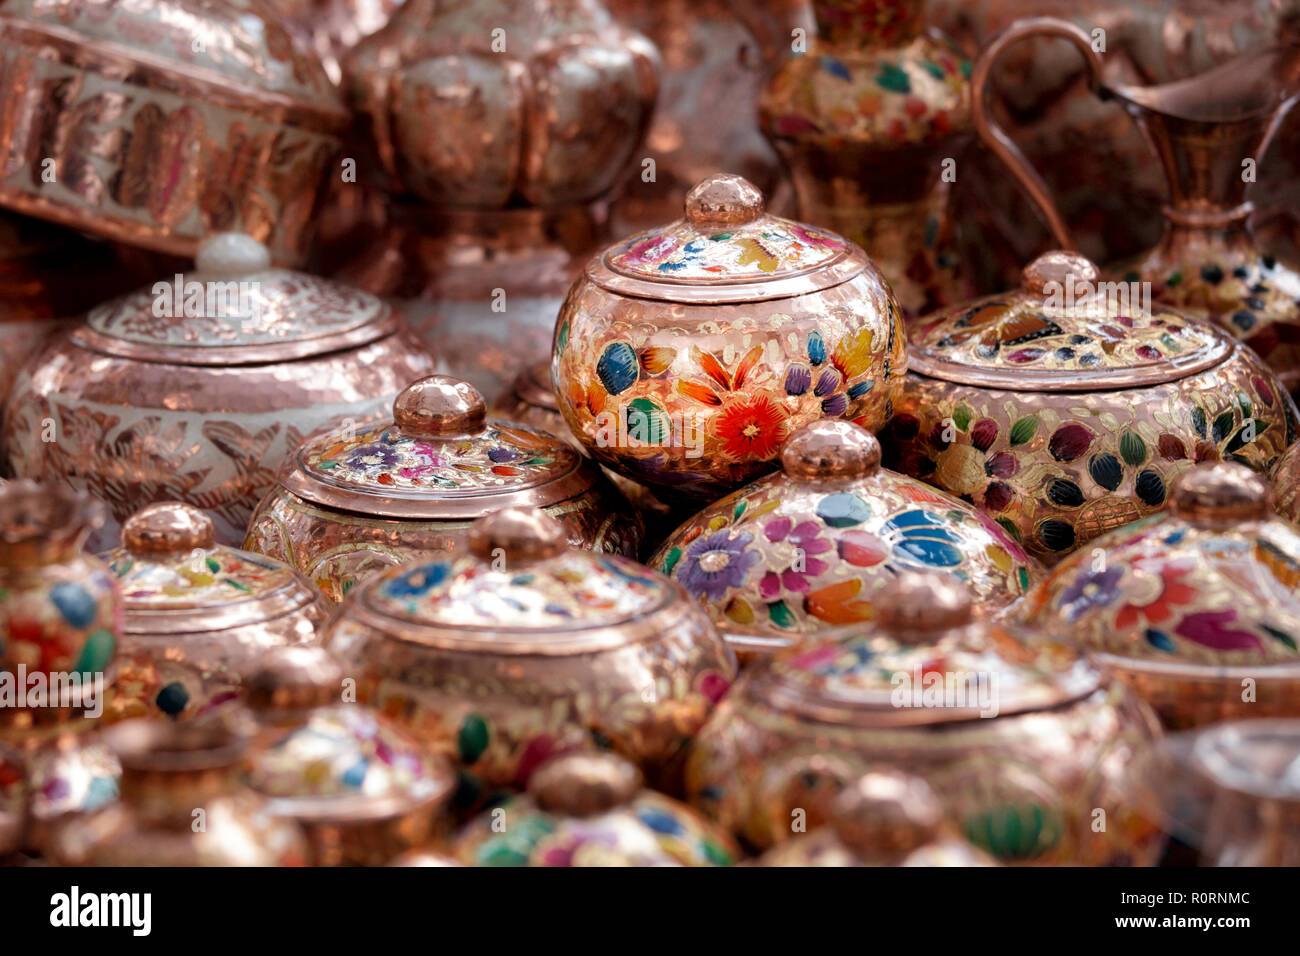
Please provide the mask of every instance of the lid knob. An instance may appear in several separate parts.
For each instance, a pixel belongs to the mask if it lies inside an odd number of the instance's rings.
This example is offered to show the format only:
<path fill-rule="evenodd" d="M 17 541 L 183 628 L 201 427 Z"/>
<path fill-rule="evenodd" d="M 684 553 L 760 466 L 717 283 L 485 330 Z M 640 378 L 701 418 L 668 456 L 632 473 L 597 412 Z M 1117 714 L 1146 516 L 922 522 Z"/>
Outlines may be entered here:
<path fill-rule="evenodd" d="M 271 265 L 270 254 L 266 246 L 247 234 L 235 232 L 224 232 L 209 237 L 199 245 L 195 258 L 195 264 L 198 271 L 206 274 L 231 277 L 254 274 L 269 269 Z"/>
<path fill-rule="evenodd" d="M 604 813 L 628 802 L 641 790 L 643 783 L 642 775 L 636 766 L 624 758 L 612 753 L 575 752 L 553 758 L 536 771 L 530 779 L 528 790 L 541 808 L 548 811 L 583 817 Z"/>
<path fill-rule="evenodd" d="M 169 501 L 148 505 L 137 512 L 123 525 L 122 536 L 125 549 L 137 554 L 162 554 L 211 549 L 215 542 L 214 524 L 207 514 L 194 506 L 180 502 Z"/>
<path fill-rule="evenodd" d="M 833 807 L 835 831 L 842 841 L 862 856 L 902 856 L 934 841 L 938 837 L 943 817 L 942 806 L 930 786 L 922 779 L 900 771 L 884 770 L 866 774 L 838 796 Z"/>
<path fill-rule="evenodd" d="M 876 601 L 876 618 L 879 625 L 903 644 L 930 640 L 934 634 L 968 625 L 973 619 L 970 595 L 960 583 L 948 574 L 917 571 L 902 574 L 886 589 L 881 592 Z"/>
<path fill-rule="evenodd" d="M 1076 287 L 1081 283 L 1096 283 L 1100 274 L 1097 266 L 1085 257 L 1077 253 L 1063 250 L 1055 250 L 1042 254 L 1023 268 L 1021 282 L 1023 290 L 1038 295 L 1064 295 L 1068 288 L 1073 296 Z"/>
<path fill-rule="evenodd" d="M 306 645 L 273 648 L 258 656 L 242 678 L 246 704 L 255 711 L 305 710 L 328 705 L 339 701 L 344 672 L 341 662 L 322 647 Z"/>
<path fill-rule="evenodd" d="M 694 226 L 702 230 L 718 229 L 736 226 L 755 221 L 764 215 L 765 207 L 764 199 L 760 191 L 748 181 L 738 175 L 721 173 L 708 177 L 697 184 L 688 192 L 685 201 L 685 218 Z"/>
<path fill-rule="evenodd" d="M 1170 511 L 1179 517 L 1196 524 L 1218 526 L 1252 520 L 1266 520 L 1272 514 L 1272 492 L 1265 478 L 1244 465 L 1233 462 L 1205 462 L 1185 472 L 1174 482 L 1170 502 Z"/>
<path fill-rule="evenodd" d="M 445 375 L 434 375 L 419 380 L 404 389 L 395 399 L 393 408 L 395 425 L 405 434 L 435 437 L 451 437 L 476 433 L 482 429 L 486 418 L 486 404 L 482 395 L 470 383 Z"/>
<path fill-rule="evenodd" d="M 524 506 L 515 506 L 502 509 L 478 519 L 469 529 L 468 542 L 472 554 L 485 561 L 494 561 L 501 557 L 507 562 L 528 562 L 553 557 L 565 551 L 569 545 L 566 531 L 561 523 L 541 509 Z"/>
<path fill-rule="evenodd" d="M 881 449 L 877 439 L 863 427 L 843 419 L 827 419 L 811 423 L 797 430 L 784 444 L 781 451 L 782 468 L 787 475 L 798 480 L 809 481 L 845 481 L 874 474 L 880 470 Z"/>

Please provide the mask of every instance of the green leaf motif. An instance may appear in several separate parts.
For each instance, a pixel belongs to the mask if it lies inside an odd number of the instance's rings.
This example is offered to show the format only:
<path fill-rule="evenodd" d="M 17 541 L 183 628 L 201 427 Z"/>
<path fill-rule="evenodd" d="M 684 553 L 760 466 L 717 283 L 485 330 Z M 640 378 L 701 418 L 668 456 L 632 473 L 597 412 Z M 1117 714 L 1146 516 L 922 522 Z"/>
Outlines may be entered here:
<path fill-rule="evenodd" d="M 1280 630 L 1267 625 L 1260 626 L 1271 635 L 1293 651 L 1298 649 L 1296 640 L 1290 635 Z"/>
<path fill-rule="evenodd" d="M 793 627 L 796 622 L 794 615 L 784 601 L 777 601 L 767 605 L 770 620 L 778 627 L 786 628 Z"/>
<path fill-rule="evenodd" d="M 1009 433 L 1009 442 L 1012 447 L 1024 444 L 1031 440 L 1037 432 L 1038 422 L 1036 416 L 1026 416 L 1016 421 L 1012 426 Z"/>
<path fill-rule="evenodd" d="M 967 431 L 972 417 L 972 411 L 968 406 L 962 405 L 956 408 L 953 413 L 953 420 L 957 428 L 961 431 Z"/>
<path fill-rule="evenodd" d="M 683 553 L 681 548 L 677 547 L 672 547 L 667 553 L 663 561 L 661 569 L 663 574 L 670 575 L 681 558 Z"/>
<path fill-rule="evenodd" d="M 1145 442 L 1136 432 L 1126 431 L 1121 436 L 1119 445 L 1121 457 L 1129 466 L 1136 466 L 1141 464 L 1146 460 L 1148 452 Z"/>
<path fill-rule="evenodd" d="M 458 733 L 458 751 L 462 762 L 468 765 L 475 763 L 487 748 L 490 736 L 487 723 L 480 715 L 471 713 L 464 718 Z"/>
<path fill-rule="evenodd" d="M 745 511 L 747 507 L 747 499 L 742 499 L 737 504 L 733 512 L 733 521 L 739 519 Z"/>
<path fill-rule="evenodd" d="M 665 441 L 669 433 L 668 420 L 663 410 L 648 398 L 637 398 L 628 403 L 627 419 L 629 439 L 643 444 L 660 445 Z"/>
<path fill-rule="evenodd" d="M 1023 544 L 1023 539 L 1019 527 L 1011 520 L 1007 518 L 999 518 L 995 521 L 1018 543 Z"/>

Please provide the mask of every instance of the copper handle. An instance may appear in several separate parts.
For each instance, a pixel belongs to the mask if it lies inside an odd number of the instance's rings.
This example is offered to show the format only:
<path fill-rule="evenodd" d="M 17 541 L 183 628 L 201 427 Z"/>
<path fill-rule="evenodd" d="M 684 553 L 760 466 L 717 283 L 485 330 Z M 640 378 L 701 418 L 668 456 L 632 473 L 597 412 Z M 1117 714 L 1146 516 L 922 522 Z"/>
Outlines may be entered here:
<path fill-rule="evenodd" d="M 1045 182 L 1011 139 L 992 118 L 985 102 L 989 77 L 995 62 L 1006 47 L 1032 36 L 1064 38 L 1074 44 L 1082 53 L 1089 72 L 1089 88 L 1100 96 L 1102 73 L 1101 58 L 1093 49 L 1087 34 L 1072 23 L 1052 17 L 1035 17 L 1015 21 L 981 50 L 973 66 L 971 83 L 973 117 L 977 132 L 983 141 L 1008 168 L 1037 206 L 1050 229 L 1059 248 L 1072 251 L 1076 249 L 1062 215 L 1052 198 Z"/>

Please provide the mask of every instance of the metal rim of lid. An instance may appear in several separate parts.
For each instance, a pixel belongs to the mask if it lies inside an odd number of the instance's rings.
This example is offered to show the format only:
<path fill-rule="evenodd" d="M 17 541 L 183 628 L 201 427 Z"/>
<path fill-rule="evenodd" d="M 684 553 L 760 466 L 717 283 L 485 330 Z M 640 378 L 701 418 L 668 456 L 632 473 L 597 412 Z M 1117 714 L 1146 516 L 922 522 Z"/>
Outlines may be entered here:
<path fill-rule="evenodd" d="M 1239 720 L 1211 726 L 1198 734 L 1192 749 L 1192 760 L 1197 769 L 1216 785 L 1234 792 L 1258 798 L 1300 802 L 1300 719 L 1270 718 Z M 1283 740 L 1281 759 L 1268 768 L 1244 761 L 1261 742 L 1267 744 L 1271 738 Z"/>

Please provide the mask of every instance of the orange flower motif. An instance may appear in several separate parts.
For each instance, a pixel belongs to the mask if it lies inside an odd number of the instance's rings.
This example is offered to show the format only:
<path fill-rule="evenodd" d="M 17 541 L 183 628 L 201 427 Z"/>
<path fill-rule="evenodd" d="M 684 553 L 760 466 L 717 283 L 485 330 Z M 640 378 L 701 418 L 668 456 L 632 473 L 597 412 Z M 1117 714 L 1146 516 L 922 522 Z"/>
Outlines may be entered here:
<path fill-rule="evenodd" d="M 723 441 L 725 453 L 737 459 L 769 459 L 775 455 L 786 434 L 786 412 L 768 396 L 759 394 L 752 396 L 739 398 L 723 409 L 718 415 L 717 434 Z"/>
<path fill-rule="evenodd" d="M 851 379 L 864 372 L 871 366 L 871 351 L 873 340 L 873 331 L 865 327 L 854 334 L 841 339 L 831 355 L 831 364 L 839 370 L 845 380 Z"/>
<path fill-rule="evenodd" d="M 1193 571 L 1191 563 L 1181 562 L 1176 564 L 1171 562 L 1160 567 L 1161 590 L 1151 602 L 1145 604 L 1129 603 L 1120 608 L 1116 616 L 1115 627 L 1121 630 L 1133 626 L 1142 617 L 1150 624 L 1161 624 L 1174 615 L 1174 607 L 1194 603 L 1198 592 L 1194 586 L 1183 583 L 1183 579 Z M 1135 563 L 1135 568 L 1141 571 L 1141 563 Z"/>

